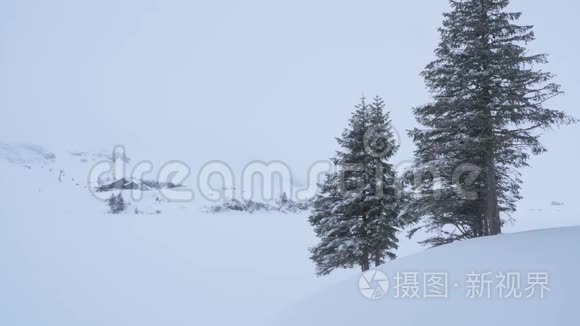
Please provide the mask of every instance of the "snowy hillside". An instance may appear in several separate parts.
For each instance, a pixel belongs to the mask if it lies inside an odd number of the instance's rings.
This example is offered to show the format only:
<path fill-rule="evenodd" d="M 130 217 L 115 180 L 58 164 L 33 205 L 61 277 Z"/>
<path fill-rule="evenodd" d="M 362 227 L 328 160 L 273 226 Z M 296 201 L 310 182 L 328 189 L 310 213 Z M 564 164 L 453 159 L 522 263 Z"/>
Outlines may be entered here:
<path fill-rule="evenodd" d="M 280 316 L 279 325 L 449 325 L 506 325 L 578 325 L 580 304 L 577 297 L 580 290 L 578 279 L 580 272 L 580 259 L 577 250 L 580 244 L 580 227 L 570 227 L 505 235 L 462 242 L 434 249 L 384 265 L 380 270 L 386 275 L 390 283 L 384 296 L 376 300 L 366 299 L 359 290 L 360 274 L 305 301 Z M 448 279 L 438 287 L 433 285 L 432 275 L 442 275 Z M 377 282 L 371 283 L 369 288 L 380 288 Z M 541 291 L 545 285 L 543 297 Z"/>

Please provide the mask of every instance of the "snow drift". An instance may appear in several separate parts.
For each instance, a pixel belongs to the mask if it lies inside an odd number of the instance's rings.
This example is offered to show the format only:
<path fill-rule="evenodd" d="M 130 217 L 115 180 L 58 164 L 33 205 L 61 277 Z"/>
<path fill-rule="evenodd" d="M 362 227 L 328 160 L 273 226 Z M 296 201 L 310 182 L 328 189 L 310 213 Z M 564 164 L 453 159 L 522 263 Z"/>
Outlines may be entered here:
<path fill-rule="evenodd" d="M 349 280 L 304 301 L 282 315 L 279 320 L 280 325 L 328 325 L 337 326 L 346 325 L 462 325 L 578 325 L 580 318 L 580 302 L 577 297 L 580 292 L 580 256 L 577 251 L 580 243 L 580 226 L 503 235 L 460 242 L 430 250 L 386 264 L 380 270 L 390 278 L 390 289 L 382 299 L 370 300 L 361 295 L 358 287 L 360 275 L 354 276 Z M 419 298 L 403 298 L 402 292 L 397 293 L 392 284 L 398 284 L 392 279 L 398 271 L 400 277 L 404 273 L 418 273 L 419 287 L 423 287 L 423 274 L 439 273 L 448 275 L 448 289 L 447 298 L 426 298 L 421 288 L 418 293 Z M 493 278 L 501 274 L 521 275 L 520 289 L 523 295 L 519 298 L 507 297 L 506 292 L 502 295 L 496 287 L 501 283 Z M 538 287 L 532 297 L 527 297 L 532 290 L 524 292 L 528 274 L 542 273 L 549 277 L 543 300 Z M 471 282 L 468 275 L 485 274 L 491 275 L 485 279 L 495 282 L 490 286 L 490 295 L 484 292 L 481 298 L 470 293 Z M 398 281 L 401 286 L 404 281 Z"/>

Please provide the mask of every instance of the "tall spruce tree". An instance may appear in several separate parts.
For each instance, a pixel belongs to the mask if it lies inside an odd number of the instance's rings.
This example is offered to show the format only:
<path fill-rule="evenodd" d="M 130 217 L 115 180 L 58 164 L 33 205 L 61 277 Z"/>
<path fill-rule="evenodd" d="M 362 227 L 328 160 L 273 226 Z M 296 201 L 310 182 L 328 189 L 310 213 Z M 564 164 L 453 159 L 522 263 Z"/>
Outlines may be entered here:
<path fill-rule="evenodd" d="M 444 15 L 443 26 L 440 30 L 441 40 L 435 52 L 436 60 L 429 64 L 422 74 L 434 98 L 433 103 L 413 109 L 417 120 L 425 128 L 409 131 L 417 146 L 415 154 L 418 172 L 430 177 L 420 179 L 417 197 L 414 202 L 414 212 L 420 217 L 426 217 L 429 230 L 437 232 L 437 236 L 427 241 L 430 245 L 438 245 L 461 239 L 501 233 L 502 224 L 516 210 L 516 203 L 520 198 L 520 169 L 527 166 L 530 154 L 540 154 L 546 150 L 539 141 L 539 130 L 576 121 L 560 111 L 546 107 L 546 102 L 561 93 L 560 86 L 552 81 L 553 75 L 536 67 L 546 62 L 546 54 L 530 54 L 525 45 L 534 39 L 532 26 L 516 25 L 521 13 L 507 12 L 508 0 L 450 0 L 452 11 Z M 461 173 L 466 164 L 470 164 L 468 170 L 475 174 Z M 476 177 L 461 178 L 462 174 Z"/>
<path fill-rule="evenodd" d="M 319 192 L 314 201 L 312 214 L 309 219 L 320 240 L 319 244 L 311 250 L 311 259 L 317 264 L 317 273 L 322 276 L 338 268 L 347 268 L 358 266 L 364 271 L 369 269 L 372 263 L 380 265 L 388 258 L 395 258 L 393 250 L 397 248 L 398 240 L 396 234 L 400 225 L 401 200 L 396 188 L 394 167 L 387 161 L 396 153 L 397 147 L 388 114 L 384 110 L 384 101 L 378 96 L 369 106 L 363 97 L 360 104 L 356 106 L 348 127 L 337 141 L 341 148 L 333 159 L 337 171 L 327 176 L 326 180 L 319 186 Z"/>

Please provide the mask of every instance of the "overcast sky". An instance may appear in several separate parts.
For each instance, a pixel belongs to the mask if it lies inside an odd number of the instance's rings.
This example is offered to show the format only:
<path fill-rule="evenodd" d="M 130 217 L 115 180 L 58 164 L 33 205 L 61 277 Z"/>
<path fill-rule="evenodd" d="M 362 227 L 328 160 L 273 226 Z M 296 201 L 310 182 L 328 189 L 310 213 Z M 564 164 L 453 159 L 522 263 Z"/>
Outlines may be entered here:
<path fill-rule="evenodd" d="M 438 39 L 437 29 L 448 6 L 447 0 L 364 1 L 154 1 L 2 0 L 0 6 L 0 139 L 79 149 L 125 144 L 136 151 L 221 159 L 280 159 L 302 166 L 308 162 L 329 157 L 335 148 L 334 136 L 339 135 L 361 94 L 384 96 L 395 125 L 403 135 L 415 125 L 410 108 L 426 103 L 430 99 L 419 73 L 430 60 Z M 538 40 L 531 45 L 533 50 L 550 53 L 551 63 L 545 68 L 555 73 L 567 94 L 551 102 L 579 117 L 580 69 L 578 63 L 579 2 L 575 0 L 531 1 L 513 0 L 511 8 L 524 12 L 523 22 L 534 24 Z M 575 169 L 579 163 L 578 125 L 546 134 L 544 140 L 551 152 L 532 162 L 537 169 L 526 172 L 537 197 L 551 195 L 553 187 L 564 180 L 580 183 Z M 398 160 L 410 158 L 413 148 L 408 139 L 404 137 Z"/>

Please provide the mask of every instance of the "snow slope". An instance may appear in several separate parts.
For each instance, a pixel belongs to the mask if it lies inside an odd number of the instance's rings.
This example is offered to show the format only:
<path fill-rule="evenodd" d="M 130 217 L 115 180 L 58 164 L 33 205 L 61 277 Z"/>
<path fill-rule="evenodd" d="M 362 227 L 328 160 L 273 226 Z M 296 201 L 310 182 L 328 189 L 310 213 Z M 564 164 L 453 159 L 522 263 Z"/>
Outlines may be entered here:
<path fill-rule="evenodd" d="M 389 291 L 382 299 L 372 300 L 363 297 L 358 288 L 360 274 L 346 281 L 304 301 L 280 316 L 279 325 L 449 325 L 500 325 L 578 325 L 580 321 L 580 302 L 577 297 L 580 292 L 580 256 L 578 252 L 580 241 L 580 226 L 503 235 L 467 241 L 429 250 L 423 253 L 388 263 L 381 268 L 391 282 Z M 448 298 L 430 298 L 424 296 L 423 276 L 430 273 L 442 273 L 447 275 Z M 403 288 L 399 287 L 398 295 L 396 285 L 405 283 L 394 279 L 397 273 L 419 273 L 419 298 L 403 297 Z M 515 288 L 520 290 L 522 298 L 507 298 L 507 291 L 501 295 L 497 287 L 500 283 L 499 273 L 520 275 L 521 285 Z M 544 298 L 540 298 L 539 286 L 531 298 L 527 298 L 531 290 L 525 291 L 528 273 L 548 273 L 548 283 Z M 482 298 L 470 295 L 470 284 L 476 284 L 477 288 L 482 283 L 470 283 L 470 275 L 489 273 L 484 279 L 493 281 L 489 293 L 485 285 Z"/>

